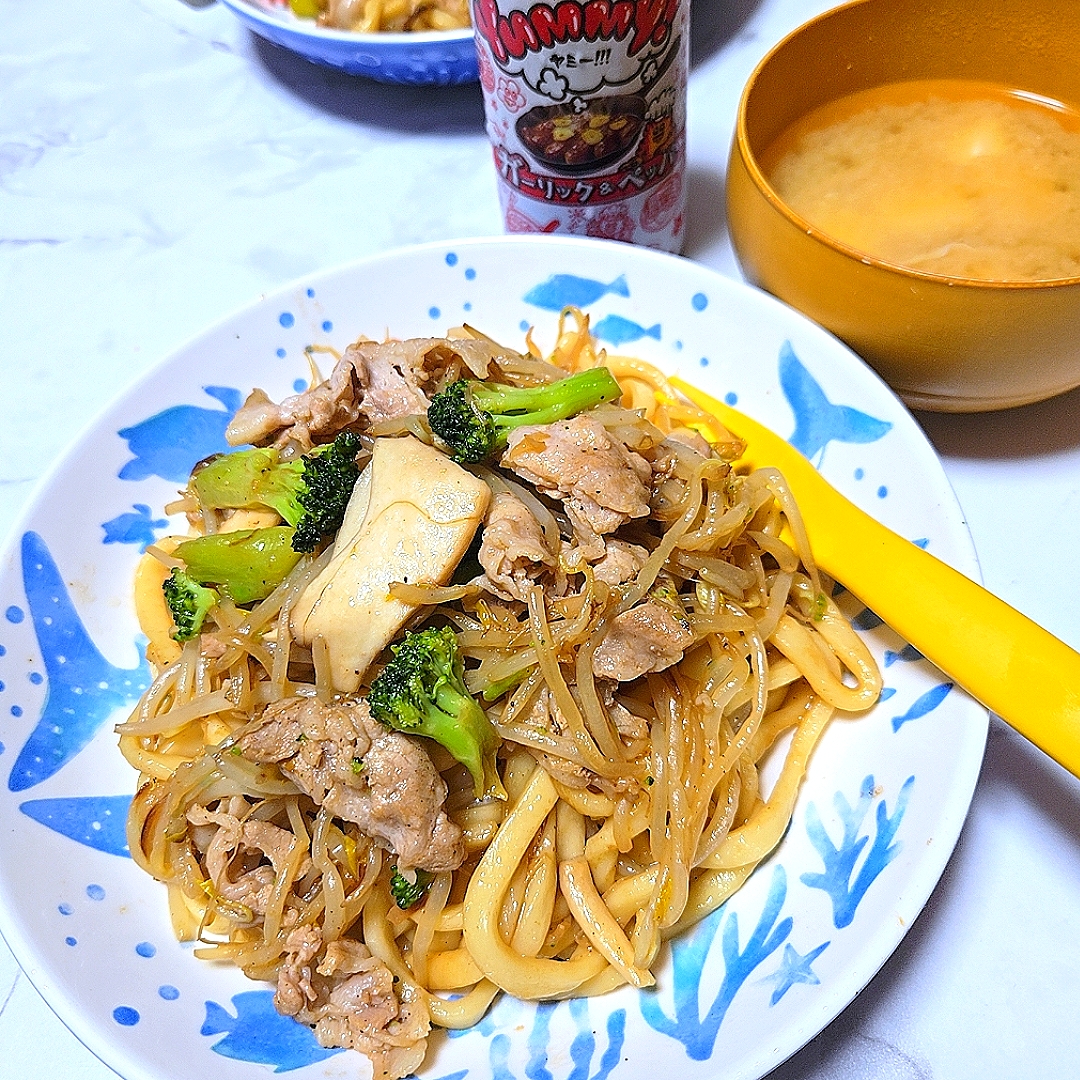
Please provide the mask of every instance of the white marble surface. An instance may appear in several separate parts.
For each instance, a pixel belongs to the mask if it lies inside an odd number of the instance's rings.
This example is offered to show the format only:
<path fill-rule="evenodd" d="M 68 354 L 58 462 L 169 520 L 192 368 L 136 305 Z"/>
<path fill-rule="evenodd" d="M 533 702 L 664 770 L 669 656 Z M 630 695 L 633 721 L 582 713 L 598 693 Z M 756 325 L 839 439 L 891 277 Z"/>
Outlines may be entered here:
<path fill-rule="evenodd" d="M 49 5 L 0 0 L 0 403 L 0 535 L 8 535 L 39 480 L 80 428 L 121 388 L 185 338 L 261 293 L 309 271 L 409 242 L 498 233 L 501 225 L 477 88 L 395 89 L 326 72 L 251 38 L 219 4 L 191 8 L 181 0 L 54 0 Z M 1078 1076 L 1080 973 L 1080 784 L 995 720 L 981 780 L 959 846 L 929 905 L 894 956 L 859 998 L 819 1037 L 773 1074 L 773 1080 L 1066 1080 Z M 1080 520 L 1080 392 L 1004 414 L 964 417 L 922 416 L 968 517 L 988 586 L 1076 647 L 1080 645 L 1075 556 Z M 695 0 L 689 130 L 691 183 L 687 256 L 737 276 L 722 220 L 723 175 L 738 94 L 755 61 L 785 32 L 829 5 L 817 0 Z M 0 943 L 0 1080 L 114 1077 L 58 1022 Z"/>

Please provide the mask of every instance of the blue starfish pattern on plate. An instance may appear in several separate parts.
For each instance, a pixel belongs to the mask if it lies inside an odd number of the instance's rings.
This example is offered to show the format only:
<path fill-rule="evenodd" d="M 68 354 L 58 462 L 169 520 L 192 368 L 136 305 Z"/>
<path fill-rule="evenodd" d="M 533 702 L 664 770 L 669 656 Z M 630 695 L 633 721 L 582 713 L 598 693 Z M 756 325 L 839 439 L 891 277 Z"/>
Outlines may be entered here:
<path fill-rule="evenodd" d="M 624 297 L 628 297 L 630 293 L 625 276 L 621 275 L 608 283 L 569 274 L 555 274 L 532 288 L 524 295 L 524 302 L 549 311 L 560 312 L 568 306 L 585 308 L 608 294 Z"/>
<path fill-rule="evenodd" d="M 21 791 L 33 787 L 55 774 L 91 740 L 99 728 L 116 710 L 136 702 L 149 683 L 149 669 L 144 659 L 134 668 L 117 668 L 104 658 L 91 639 L 72 602 L 63 579 L 43 539 L 32 531 L 23 535 L 21 547 L 24 591 L 46 672 L 46 700 L 38 722 L 17 757 L 8 779 L 9 791 Z"/>
<path fill-rule="evenodd" d="M 781 965 L 769 978 L 776 985 L 769 1001 L 774 1006 L 795 984 L 820 985 L 820 980 L 812 969 L 812 964 L 830 944 L 827 940 L 804 955 L 799 953 L 791 944 L 785 944 Z"/>

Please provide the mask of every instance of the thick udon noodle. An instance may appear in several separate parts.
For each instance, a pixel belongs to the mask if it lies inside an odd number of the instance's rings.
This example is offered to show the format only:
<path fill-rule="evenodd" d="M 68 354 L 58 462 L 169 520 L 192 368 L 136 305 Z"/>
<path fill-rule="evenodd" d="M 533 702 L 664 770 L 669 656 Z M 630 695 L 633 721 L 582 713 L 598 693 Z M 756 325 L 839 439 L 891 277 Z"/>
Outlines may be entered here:
<path fill-rule="evenodd" d="M 500 989 L 523 998 L 550 999 L 602 993 L 622 984 L 648 986 L 663 941 L 722 905 L 779 842 L 789 821 L 810 754 L 833 714 L 863 712 L 877 699 L 881 681 L 869 653 L 818 579 L 792 498 L 777 470 L 743 473 L 730 465 L 740 446 L 710 418 L 683 404 L 655 368 L 636 360 L 598 354 L 583 317 L 566 317 L 550 360 L 568 371 L 606 362 L 626 393 L 608 422 L 616 426 L 690 427 L 709 435 L 714 453 L 674 472 L 656 498 L 648 559 L 633 580 L 611 589 L 580 567 L 581 589 L 553 599 L 534 586 L 524 610 L 487 602 L 474 586 L 399 588 L 456 629 L 474 693 L 495 683 L 514 688 L 486 706 L 503 740 L 499 763 L 508 800 L 476 800 L 468 774 L 432 743 L 432 755 L 449 787 L 446 811 L 464 831 L 467 855 L 462 869 L 437 875 L 422 905 L 400 912 L 387 891 L 392 855 L 306 797 L 272 765 L 253 764 L 229 749 L 267 703 L 299 692 L 330 698 L 321 660 L 289 639 L 289 608 L 326 559 L 305 558 L 280 587 L 250 611 L 227 606 L 217 614 L 223 654 L 209 659 L 192 641 L 160 673 L 120 735 L 123 753 L 142 776 L 129 821 L 130 848 L 139 866 L 167 885 L 173 922 L 181 939 L 199 939 L 196 956 L 233 962 L 253 979 L 273 979 L 282 962 L 287 927 L 310 923 L 321 927 L 323 940 L 356 937 L 425 1003 L 433 1024 L 457 1029 L 477 1023 Z M 661 578 L 676 585 L 696 642 L 677 665 L 618 687 L 618 700 L 648 722 L 643 737 L 621 738 L 592 671 L 591 657 L 611 620 L 647 596 Z M 191 808 L 200 806 L 283 826 L 294 838 L 289 850 L 273 863 L 273 889 L 262 918 L 215 895 L 192 835 Z M 520 482 L 487 469 L 492 486 L 512 486 L 549 530 L 559 528 L 552 511 Z M 530 722 L 529 706 L 545 691 L 565 720 L 559 733 Z M 774 744 L 790 735 L 776 781 L 765 795 L 758 770 Z M 553 761 L 594 780 L 586 786 L 569 786 Z"/>

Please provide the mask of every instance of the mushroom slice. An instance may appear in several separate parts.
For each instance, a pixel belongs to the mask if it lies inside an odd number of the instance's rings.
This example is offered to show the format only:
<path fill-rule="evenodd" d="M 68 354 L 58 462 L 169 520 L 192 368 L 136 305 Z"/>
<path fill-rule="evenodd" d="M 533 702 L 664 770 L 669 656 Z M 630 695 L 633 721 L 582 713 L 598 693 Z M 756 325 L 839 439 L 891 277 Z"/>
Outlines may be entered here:
<path fill-rule="evenodd" d="M 390 596 L 392 582 L 446 584 L 463 557 L 487 509 L 491 494 L 488 486 L 439 451 L 411 436 L 376 439 L 371 461 L 354 490 L 354 500 L 366 500 L 366 511 L 357 530 L 342 528 L 330 562 L 302 593 L 291 614 L 292 633 L 300 643 L 310 646 L 318 636 L 324 639 L 327 649 L 332 687 L 342 693 L 356 692 L 368 667 L 418 608 Z M 347 510 L 346 521 L 351 524 L 357 517 Z"/>

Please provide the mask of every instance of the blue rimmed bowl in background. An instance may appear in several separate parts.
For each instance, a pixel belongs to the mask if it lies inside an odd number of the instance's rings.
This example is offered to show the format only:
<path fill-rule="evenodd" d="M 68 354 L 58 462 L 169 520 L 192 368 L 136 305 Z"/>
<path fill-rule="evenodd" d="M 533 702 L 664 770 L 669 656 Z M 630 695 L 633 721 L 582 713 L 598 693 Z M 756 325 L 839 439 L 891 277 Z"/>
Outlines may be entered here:
<path fill-rule="evenodd" d="M 455 85 L 478 81 L 478 66 L 472 28 L 446 31 L 388 32 L 363 33 L 319 27 L 311 20 L 297 17 L 286 7 L 272 9 L 250 0 L 221 0 L 254 33 L 315 63 L 382 82 L 409 85 Z"/>

